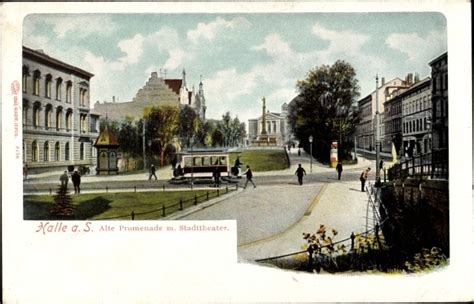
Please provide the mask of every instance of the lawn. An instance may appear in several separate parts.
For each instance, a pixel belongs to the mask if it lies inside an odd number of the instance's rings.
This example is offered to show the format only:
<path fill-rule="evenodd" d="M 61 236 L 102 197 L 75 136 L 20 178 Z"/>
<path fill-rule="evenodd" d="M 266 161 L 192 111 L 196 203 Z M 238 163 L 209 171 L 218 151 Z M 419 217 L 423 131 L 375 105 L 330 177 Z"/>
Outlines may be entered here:
<path fill-rule="evenodd" d="M 180 209 L 179 201 L 183 200 L 183 208 L 191 207 L 194 203 L 195 196 L 197 196 L 197 204 L 207 200 L 207 193 L 210 200 L 217 196 L 217 191 L 196 190 L 198 191 L 177 191 L 155 192 L 103 193 L 95 193 L 76 195 L 72 194 L 74 209 L 74 216 L 66 218 L 53 215 L 49 212 L 53 206 L 53 196 L 49 195 L 36 195 L 24 196 L 24 220 L 84 220 L 88 219 L 95 220 L 109 219 L 130 220 L 132 211 L 135 213 L 135 220 L 158 219 L 162 216 L 162 209 L 164 205 L 166 209 L 164 214 L 168 215 Z M 226 192 L 225 188 L 220 188 L 219 196 Z"/>
<path fill-rule="evenodd" d="M 260 171 L 266 171 L 281 170 L 286 169 L 290 167 L 285 151 L 282 149 L 278 149 L 273 150 L 267 149 L 263 149 L 259 150 L 244 150 L 239 153 L 230 153 L 230 165 L 233 166 L 238 155 L 240 155 L 240 160 L 243 164 L 243 169 L 245 169 L 246 165 L 249 165 L 253 171 L 257 172 Z"/>

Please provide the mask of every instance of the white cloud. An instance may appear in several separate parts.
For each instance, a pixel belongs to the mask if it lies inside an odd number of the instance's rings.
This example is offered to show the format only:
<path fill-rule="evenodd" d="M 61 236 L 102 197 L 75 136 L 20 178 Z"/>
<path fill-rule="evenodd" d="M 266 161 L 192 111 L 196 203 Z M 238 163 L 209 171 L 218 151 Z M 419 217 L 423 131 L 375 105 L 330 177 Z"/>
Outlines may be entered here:
<path fill-rule="evenodd" d="M 432 58 L 446 50 L 446 31 L 431 31 L 424 37 L 420 37 L 418 33 L 395 33 L 388 36 L 385 42 L 391 48 L 406 54 L 410 61 L 426 60 L 426 58 Z"/>
<path fill-rule="evenodd" d="M 176 29 L 164 26 L 158 31 L 151 34 L 146 37 L 146 41 L 153 47 L 157 46 L 160 51 L 168 51 L 176 48 L 180 46 L 180 40 Z"/>
<path fill-rule="evenodd" d="M 328 47 L 324 50 L 320 52 L 320 57 L 327 58 L 332 56 L 335 54 L 343 54 L 348 57 L 358 56 L 361 52 L 362 47 L 369 41 L 370 37 L 367 35 L 355 32 L 350 30 L 342 31 L 336 31 L 328 29 L 317 23 L 312 27 L 312 32 L 318 37 L 323 40 L 329 42 Z"/>
<path fill-rule="evenodd" d="M 116 30 L 117 26 L 110 16 L 104 15 L 76 15 L 72 16 L 66 15 L 60 16 L 52 16 L 49 18 L 44 18 L 44 22 L 53 26 L 53 30 L 59 38 L 64 38 L 68 34 L 73 34 L 81 38 L 94 34 L 104 35 L 107 36 L 111 34 Z"/>
<path fill-rule="evenodd" d="M 242 17 L 237 17 L 227 21 L 219 16 L 216 20 L 208 23 L 198 23 L 196 28 L 187 32 L 187 37 L 189 41 L 195 44 L 202 40 L 209 42 L 215 39 L 216 35 L 220 32 L 226 29 L 245 29 L 250 27 L 250 22 L 246 19 Z"/>
<path fill-rule="evenodd" d="M 141 34 L 136 34 L 132 39 L 123 40 L 118 43 L 118 47 L 127 55 L 123 57 L 119 60 L 126 65 L 134 64 L 138 62 L 143 52 L 143 48 L 144 38 Z"/>
<path fill-rule="evenodd" d="M 279 34 L 273 33 L 266 36 L 264 42 L 260 45 L 252 48 L 258 51 L 263 50 L 271 57 L 284 57 L 294 55 L 288 43 L 284 41 Z"/>

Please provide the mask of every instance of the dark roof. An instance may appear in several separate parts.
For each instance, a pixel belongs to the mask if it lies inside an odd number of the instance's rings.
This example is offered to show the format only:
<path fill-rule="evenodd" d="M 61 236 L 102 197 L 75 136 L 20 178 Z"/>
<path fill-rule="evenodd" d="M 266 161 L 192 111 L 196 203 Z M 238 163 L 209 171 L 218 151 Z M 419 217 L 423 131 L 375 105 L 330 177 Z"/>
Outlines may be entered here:
<path fill-rule="evenodd" d="M 66 63 L 57 59 L 51 57 L 47 55 L 41 51 L 34 50 L 27 47 L 23 45 L 23 57 L 32 59 L 40 63 L 46 64 L 65 71 L 75 74 L 84 78 L 89 79 L 95 75 L 91 73 L 79 68 Z"/>
<path fill-rule="evenodd" d="M 119 144 L 117 140 L 115 135 L 108 129 L 108 126 L 106 126 L 104 130 L 101 131 L 99 135 L 94 144 L 94 146 L 119 146 Z"/>
<path fill-rule="evenodd" d="M 430 62 L 429 63 L 430 66 L 439 61 L 445 57 L 447 57 L 447 52 L 446 52 L 442 54 L 437 57 Z"/>
<path fill-rule="evenodd" d="M 165 79 L 165 83 L 177 94 L 179 95 L 180 93 L 180 89 L 182 85 L 182 80 L 180 79 Z"/>

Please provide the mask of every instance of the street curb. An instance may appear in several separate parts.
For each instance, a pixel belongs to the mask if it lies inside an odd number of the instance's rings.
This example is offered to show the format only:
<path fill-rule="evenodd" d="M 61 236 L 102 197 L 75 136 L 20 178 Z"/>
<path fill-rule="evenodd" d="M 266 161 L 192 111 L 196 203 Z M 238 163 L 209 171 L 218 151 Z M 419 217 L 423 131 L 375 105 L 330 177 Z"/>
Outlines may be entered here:
<path fill-rule="evenodd" d="M 186 209 L 185 210 L 176 212 L 166 217 L 158 219 L 160 220 L 178 220 L 182 218 L 202 210 L 216 204 L 233 196 L 244 190 L 241 188 L 237 189 L 239 190 L 235 190 L 227 194 L 223 194 L 223 195 L 200 204 Z"/>

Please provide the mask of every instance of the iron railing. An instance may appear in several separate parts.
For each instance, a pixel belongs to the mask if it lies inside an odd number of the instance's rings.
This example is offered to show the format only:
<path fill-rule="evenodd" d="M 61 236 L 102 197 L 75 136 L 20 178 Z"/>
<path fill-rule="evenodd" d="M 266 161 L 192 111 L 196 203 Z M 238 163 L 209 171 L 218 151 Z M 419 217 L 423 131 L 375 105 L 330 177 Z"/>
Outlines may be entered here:
<path fill-rule="evenodd" d="M 449 158 L 448 149 L 441 149 L 428 153 L 418 155 L 403 162 L 395 165 L 388 170 L 388 178 L 390 181 L 398 179 L 404 180 L 408 178 L 415 178 L 448 179 L 449 173 Z"/>

